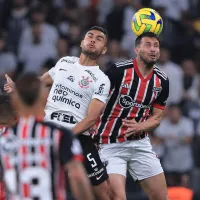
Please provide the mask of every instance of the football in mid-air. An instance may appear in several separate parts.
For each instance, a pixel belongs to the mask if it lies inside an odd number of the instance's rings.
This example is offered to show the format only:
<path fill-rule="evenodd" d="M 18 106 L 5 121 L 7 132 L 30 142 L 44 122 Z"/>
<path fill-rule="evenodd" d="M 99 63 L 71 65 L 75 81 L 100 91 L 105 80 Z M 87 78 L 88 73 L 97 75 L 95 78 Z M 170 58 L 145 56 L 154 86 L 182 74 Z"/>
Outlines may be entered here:
<path fill-rule="evenodd" d="M 132 30 L 135 35 L 138 36 L 145 32 L 152 32 L 158 35 L 162 32 L 163 26 L 163 21 L 161 17 L 158 12 L 157 13 L 154 9 L 148 8 L 143 8 L 139 10 L 134 14 L 134 15 L 131 22 Z"/>

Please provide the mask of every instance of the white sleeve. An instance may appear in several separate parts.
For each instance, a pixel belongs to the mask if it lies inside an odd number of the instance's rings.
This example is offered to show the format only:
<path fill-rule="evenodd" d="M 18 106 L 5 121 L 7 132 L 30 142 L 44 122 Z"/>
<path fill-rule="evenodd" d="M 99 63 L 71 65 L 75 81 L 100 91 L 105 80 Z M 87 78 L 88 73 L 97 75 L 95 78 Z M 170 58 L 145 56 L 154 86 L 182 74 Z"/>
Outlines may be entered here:
<path fill-rule="evenodd" d="M 110 81 L 106 75 L 105 78 L 103 78 L 96 83 L 94 91 L 92 98 L 93 99 L 95 98 L 103 102 L 104 103 L 108 102 L 107 101 L 108 95 L 109 95 L 110 87 Z"/>
<path fill-rule="evenodd" d="M 62 58 L 56 63 L 56 65 L 55 66 L 51 68 L 48 72 L 52 79 L 53 80 L 54 80 L 57 69 L 59 66 L 60 62 Z"/>

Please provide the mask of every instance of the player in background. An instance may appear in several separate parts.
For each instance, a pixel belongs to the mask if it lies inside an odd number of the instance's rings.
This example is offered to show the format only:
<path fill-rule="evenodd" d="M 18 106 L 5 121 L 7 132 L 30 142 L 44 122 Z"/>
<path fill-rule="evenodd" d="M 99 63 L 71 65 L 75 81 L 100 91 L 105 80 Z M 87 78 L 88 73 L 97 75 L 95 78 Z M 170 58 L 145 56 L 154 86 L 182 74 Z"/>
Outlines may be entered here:
<path fill-rule="evenodd" d="M 17 119 L 17 114 L 12 107 L 11 102 L 11 100 L 10 95 L 5 94 L 1 94 L 0 97 L 0 135 L 5 131 L 6 127 L 9 127 L 15 124 Z"/>
<path fill-rule="evenodd" d="M 5 94 L 1 94 L 0 97 L 0 138 L 2 133 L 3 134 L 5 132 L 6 128 L 11 126 L 15 124 L 17 119 L 16 113 L 13 108 L 12 108 L 10 95 Z M 6 198 L 6 191 L 5 184 L 3 180 L 3 175 L 1 167 L 0 168 L 0 200 L 5 200 Z"/>
<path fill-rule="evenodd" d="M 101 200 L 109 200 L 109 189 L 107 181 L 108 177 L 105 167 L 101 161 L 97 150 L 90 136 L 88 129 L 94 125 L 102 112 L 106 103 L 110 88 L 110 82 L 108 78 L 99 68 L 96 62 L 97 58 L 106 53 L 107 49 L 107 33 L 103 28 L 95 26 L 89 29 L 85 35 L 80 45 L 82 50 L 79 58 L 66 56 L 60 59 L 55 66 L 41 77 L 41 81 L 47 85 L 52 85 L 47 101 L 45 112 L 45 121 L 52 122 L 64 127 L 72 129 L 73 131 L 78 137 L 81 143 L 83 149 L 83 153 L 85 157 L 85 166 L 93 187 L 95 198 Z M 6 92 L 11 92 L 14 88 L 14 84 L 10 78 L 6 75 L 7 81 L 5 88 Z"/>
<path fill-rule="evenodd" d="M 152 147 L 148 136 L 148 132 L 158 127 L 162 118 L 169 92 L 169 80 L 165 73 L 155 66 L 160 54 L 160 42 L 158 36 L 149 32 L 143 34 L 136 38 L 135 47 L 136 58 L 124 61 L 118 62 L 110 66 L 105 73 L 107 74 L 111 82 L 111 88 L 109 100 L 103 113 L 100 118 L 100 120 L 97 124 L 97 133 L 96 137 L 100 144 L 100 158 L 107 163 L 107 171 L 109 176 L 112 198 L 116 200 L 126 200 L 125 187 L 127 168 L 135 181 L 139 181 L 141 186 L 148 196 L 150 200 L 168 200 L 166 183 L 162 167 L 156 153 L 152 151 Z"/>
<path fill-rule="evenodd" d="M 83 200 L 87 199 L 92 200 L 93 198 L 89 182 L 82 164 L 83 157 L 80 144 L 77 139 L 74 138 L 73 134 L 69 129 L 59 128 L 56 125 L 42 121 L 40 115 L 43 111 L 44 104 L 42 105 L 46 90 L 36 75 L 30 73 L 24 75 L 15 82 L 15 92 L 12 94 L 13 104 L 17 111 L 19 118 L 17 124 L 10 128 L 7 128 L 0 138 L 0 162 L 3 169 L 4 178 L 9 194 L 10 199 L 22 199 L 58 200 L 65 199 L 65 186 L 62 178 L 64 170 L 68 172 L 71 186 L 74 196 L 78 199 Z"/>

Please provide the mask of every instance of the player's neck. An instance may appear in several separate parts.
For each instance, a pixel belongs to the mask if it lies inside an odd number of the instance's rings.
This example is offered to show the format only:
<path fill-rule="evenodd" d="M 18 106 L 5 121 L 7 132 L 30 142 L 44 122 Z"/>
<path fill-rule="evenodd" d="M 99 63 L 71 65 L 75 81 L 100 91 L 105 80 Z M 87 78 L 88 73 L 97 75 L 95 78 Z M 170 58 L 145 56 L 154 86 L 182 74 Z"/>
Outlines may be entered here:
<path fill-rule="evenodd" d="M 136 60 L 138 68 L 142 76 L 145 78 L 150 74 L 152 73 L 153 67 L 154 66 L 153 64 L 151 68 L 147 67 L 145 63 L 139 58 L 137 56 Z"/>
<path fill-rule="evenodd" d="M 29 106 L 24 106 L 18 109 L 18 113 L 20 117 L 22 117 L 27 118 L 31 116 L 37 117 L 41 116 L 39 117 L 43 117 L 44 115 L 44 109 L 43 107 L 39 105 L 34 105 L 36 106 L 28 107 Z"/>
<path fill-rule="evenodd" d="M 85 66 L 97 66 L 96 62 L 97 61 L 90 58 L 90 57 L 85 55 L 81 53 L 79 60 L 79 64 Z"/>

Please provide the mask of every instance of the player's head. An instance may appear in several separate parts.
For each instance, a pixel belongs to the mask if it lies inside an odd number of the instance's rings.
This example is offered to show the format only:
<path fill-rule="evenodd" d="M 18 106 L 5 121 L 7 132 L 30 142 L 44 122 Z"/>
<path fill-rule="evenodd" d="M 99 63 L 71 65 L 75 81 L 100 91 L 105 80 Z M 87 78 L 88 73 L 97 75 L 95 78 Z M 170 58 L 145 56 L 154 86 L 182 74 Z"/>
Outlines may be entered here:
<path fill-rule="evenodd" d="M 151 32 L 145 32 L 136 38 L 135 43 L 135 52 L 137 57 L 146 64 L 146 67 L 150 68 L 158 61 L 160 54 L 160 42 L 159 37 L 155 34 Z"/>
<path fill-rule="evenodd" d="M 8 127 L 14 125 L 16 122 L 17 118 L 17 114 L 14 108 L 13 108 L 10 96 L 6 94 L 0 94 L 0 126 Z"/>
<path fill-rule="evenodd" d="M 35 107 L 39 105 L 39 107 L 44 106 L 46 102 L 45 100 L 47 96 L 47 92 L 44 86 L 40 80 L 38 78 L 36 74 L 32 73 L 26 73 L 28 74 L 23 74 L 15 83 L 15 91 L 13 94 L 13 100 L 14 104 L 16 107 L 16 109 L 22 109 L 27 108 L 27 109 Z"/>
<path fill-rule="evenodd" d="M 82 53 L 85 55 L 90 57 L 90 58 L 95 60 L 96 59 L 101 55 L 106 53 L 107 49 L 107 45 L 108 35 L 105 29 L 101 27 L 97 26 L 94 26 L 90 28 L 85 35 L 84 38 L 81 43 Z"/>
<path fill-rule="evenodd" d="M 181 110 L 179 105 L 177 104 L 170 104 L 168 107 L 167 111 L 167 115 L 169 119 L 170 122 L 174 124 L 177 124 L 178 123 L 180 119 L 182 114 L 181 115 Z"/>

